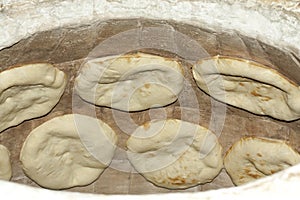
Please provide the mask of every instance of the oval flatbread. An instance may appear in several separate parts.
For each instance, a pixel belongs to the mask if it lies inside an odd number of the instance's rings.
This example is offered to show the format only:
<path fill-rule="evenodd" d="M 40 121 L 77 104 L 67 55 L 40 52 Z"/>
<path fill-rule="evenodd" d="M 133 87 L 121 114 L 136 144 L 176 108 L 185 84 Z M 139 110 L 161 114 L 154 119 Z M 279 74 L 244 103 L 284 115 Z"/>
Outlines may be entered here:
<path fill-rule="evenodd" d="M 234 144 L 227 152 L 224 159 L 224 165 L 234 184 L 239 185 L 247 183 L 266 176 L 271 175 L 282 170 L 283 170 L 300 162 L 300 155 L 289 146 L 285 142 L 281 140 L 270 139 L 266 138 L 251 137 L 243 138 Z"/>
<path fill-rule="evenodd" d="M 10 180 L 10 179 L 12 176 L 12 171 L 10 159 L 10 153 L 6 147 L 2 145 L 0 145 L 0 180 Z"/>
<path fill-rule="evenodd" d="M 206 183 L 212 181 L 219 173 L 223 166 L 222 153 L 222 149 L 215 135 L 207 129 L 198 125 L 175 119 L 167 119 L 169 120 L 155 121 L 147 123 L 139 127 L 128 140 L 127 143 L 128 150 L 127 152 L 129 160 L 137 171 L 143 175 L 147 180 L 158 186 L 173 189 L 183 189 Z"/>
<path fill-rule="evenodd" d="M 46 122 L 33 130 L 26 139 L 23 145 L 20 155 L 20 159 L 22 163 L 25 174 L 42 187 L 53 189 L 61 189 L 87 185 L 96 180 L 99 176 L 110 163 L 113 157 L 116 146 L 117 137 L 113 130 L 105 123 L 97 119 L 78 114 L 74 115 L 70 114 L 54 118 Z"/>
<path fill-rule="evenodd" d="M 193 66 L 193 75 L 199 88 L 218 100 L 260 115 L 267 115 L 277 119 L 288 121 L 295 120 L 300 118 L 300 91 L 299 86 L 292 82 L 275 70 L 254 62 L 242 59 L 222 56 L 216 56 L 208 59 L 201 60 Z"/>
<path fill-rule="evenodd" d="M 41 63 L 39 64 L 31 64 L 13 68 L 4 71 L 0 73 L 0 132 L 10 127 L 20 124 L 25 120 L 45 115 L 57 104 L 64 91 L 67 82 L 65 74 L 50 64 Z"/>
<path fill-rule="evenodd" d="M 176 101 L 183 87 L 184 80 L 183 73 L 183 69 L 180 63 L 175 60 L 158 56 L 142 53 L 137 53 L 135 54 L 129 54 L 99 58 L 91 60 L 84 64 L 75 82 L 75 88 L 79 95 L 85 100 L 99 106 L 105 106 L 125 111 L 137 111 L 155 107 L 159 107 L 167 105 Z"/>

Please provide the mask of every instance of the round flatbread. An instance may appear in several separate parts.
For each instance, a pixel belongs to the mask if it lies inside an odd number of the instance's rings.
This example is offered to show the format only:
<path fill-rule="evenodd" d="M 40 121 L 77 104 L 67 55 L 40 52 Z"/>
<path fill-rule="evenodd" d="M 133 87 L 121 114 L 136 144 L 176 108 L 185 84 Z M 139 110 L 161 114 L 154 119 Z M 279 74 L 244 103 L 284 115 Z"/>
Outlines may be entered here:
<path fill-rule="evenodd" d="M 25 120 L 45 115 L 57 104 L 64 91 L 67 82 L 65 74 L 50 64 L 42 63 L 37 64 L 32 64 L 11 68 L 0 73 L 0 132 L 8 128 L 19 124 Z"/>
<path fill-rule="evenodd" d="M 12 176 L 12 171 L 10 159 L 10 153 L 6 147 L 2 145 L 0 145 L 0 180 L 10 180 L 10 179 Z"/>
<path fill-rule="evenodd" d="M 159 186 L 171 189 L 183 189 L 206 183 L 212 181 L 219 173 L 223 166 L 222 155 L 222 149 L 215 135 L 207 129 L 198 125 L 175 119 L 170 119 L 166 120 L 149 122 L 139 127 L 127 141 L 127 145 L 128 149 L 127 153 L 130 161 L 136 170 L 140 173 L 149 181 Z"/>
<path fill-rule="evenodd" d="M 79 95 L 85 100 L 99 106 L 105 106 L 126 111 L 137 111 L 144 110 L 149 108 L 165 106 L 177 100 L 179 94 L 183 88 L 184 79 L 183 74 L 183 69 L 180 63 L 173 59 L 142 53 L 137 53 L 135 54 L 129 54 L 99 58 L 90 60 L 84 64 L 75 82 L 75 88 Z"/>
<path fill-rule="evenodd" d="M 211 58 L 201 60 L 193 66 L 193 75 L 199 88 L 218 100 L 260 115 L 267 115 L 282 120 L 288 121 L 295 120 L 300 118 L 300 91 L 299 86 L 288 79 L 277 71 L 255 62 L 250 61 L 238 58 L 234 58 L 222 56 L 216 56 Z"/>
<path fill-rule="evenodd" d="M 227 152 L 224 159 L 224 165 L 234 184 L 239 185 L 247 183 L 266 176 L 271 175 L 282 170 L 283 170 L 300 162 L 300 155 L 289 146 L 285 142 L 281 140 L 270 139 L 266 138 L 251 137 L 243 138 L 234 144 Z"/>
<path fill-rule="evenodd" d="M 25 174 L 42 187 L 53 189 L 61 189 L 87 185 L 96 180 L 99 176 L 110 163 L 113 157 L 116 146 L 117 137 L 113 130 L 105 123 L 97 119 L 82 115 L 77 114 L 73 115 L 71 114 L 54 118 L 46 122 L 33 130 L 26 139 L 23 145 L 20 155 L 20 159 L 22 163 Z"/>

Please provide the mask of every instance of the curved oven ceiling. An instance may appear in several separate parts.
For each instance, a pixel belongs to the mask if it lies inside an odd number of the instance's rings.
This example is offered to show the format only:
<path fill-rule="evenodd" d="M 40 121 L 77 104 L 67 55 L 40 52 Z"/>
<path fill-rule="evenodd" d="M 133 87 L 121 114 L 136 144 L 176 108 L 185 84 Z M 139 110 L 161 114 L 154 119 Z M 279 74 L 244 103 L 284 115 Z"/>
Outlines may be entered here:
<path fill-rule="evenodd" d="M 226 29 L 238 30 L 241 34 L 258 39 L 271 45 L 285 47 L 299 54 L 300 42 L 299 32 L 300 28 L 300 10 L 299 1 L 295 0 L 284 1 L 286 0 L 271 1 L 263 0 L 259 1 L 253 0 L 233 0 L 229 1 L 215 0 L 204 1 L 190 0 L 154 0 L 150 1 L 144 0 L 81 0 L 74 1 L 70 0 L 65 1 L 53 0 L 25 0 L 21 1 L 11 0 L 4 0 L 0 7 L 0 15 L 1 17 L 0 26 L 5 28 L 0 28 L 0 49 L 10 46 L 22 39 L 28 37 L 34 33 L 66 26 L 71 25 L 77 26 L 91 23 L 92 21 L 114 19 L 139 18 L 139 17 L 164 20 L 173 20 L 211 29 L 215 30 Z"/>

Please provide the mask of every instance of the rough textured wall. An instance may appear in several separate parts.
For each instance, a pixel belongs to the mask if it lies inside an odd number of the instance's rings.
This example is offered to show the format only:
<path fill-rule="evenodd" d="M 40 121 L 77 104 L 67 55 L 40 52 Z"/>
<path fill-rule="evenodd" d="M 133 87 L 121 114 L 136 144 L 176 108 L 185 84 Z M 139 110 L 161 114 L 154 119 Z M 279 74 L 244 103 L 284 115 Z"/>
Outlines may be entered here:
<path fill-rule="evenodd" d="M 300 25 L 299 3 L 297 0 L 287 1 L 282 0 L 278 1 L 233 0 L 229 1 L 215 0 L 198 1 L 196 0 L 189 1 L 183 0 L 154 0 L 150 1 L 144 0 L 85 0 L 45 1 L 32 0 L 16 1 L 4 0 L 1 7 L 0 14 L 1 17 L 0 26 L 5 28 L 0 29 L 0 50 L 17 42 L 21 39 L 29 36 L 37 32 L 62 27 L 68 25 L 89 24 L 93 21 L 101 19 L 102 20 L 117 18 L 130 18 L 145 17 L 153 19 L 170 20 L 174 20 L 212 29 L 231 29 L 236 30 L 244 35 L 259 39 L 266 43 L 287 48 L 292 49 L 298 54 L 300 41 L 299 33 Z"/>

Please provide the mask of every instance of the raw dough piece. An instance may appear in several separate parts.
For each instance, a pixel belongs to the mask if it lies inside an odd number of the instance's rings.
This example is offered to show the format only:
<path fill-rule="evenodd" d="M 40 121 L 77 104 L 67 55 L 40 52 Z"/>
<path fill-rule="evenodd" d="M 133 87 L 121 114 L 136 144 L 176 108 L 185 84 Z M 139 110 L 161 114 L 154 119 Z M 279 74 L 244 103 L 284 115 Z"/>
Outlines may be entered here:
<path fill-rule="evenodd" d="M 0 73 L 0 132 L 10 127 L 20 124 L 25 120 L 41 116 L 46 114 L 56 105 L 63 93 L 67 82 L 64 72 L 61 71 L 49 64 L 43 63 L 38 64 L 32 64 L 11 68 Z"/>
<path fill-rule="evenodd" d="M 285 142 L 281 140 L 270 139 L 266 138 L 251 137 L 243 138 L 234 144 L 227 152 L 224 159 L 224 165 L 234 184 L 239 185 L 270 175 L 285 169 L 296 164 L 300 162 L 300 155 L 289 146 Z"/>
<path fill-rule="evenodd" d="M 207 93 L 218 100 L 229 104 L 249 111 L 256 114 L 263 115 L 267 115 L 282 120 L 288 121 L 298 119 L 300 118 L 300 91 L 299 86 L 292 82 L 276 71 L 257 63 L 242 59 L 222 56 L 216 56 L 208 59 L 201 60 L 193 66 L 193 75 L 198 86 Z"/>
<path fill-rule="evenodd" d="M 127 145 L 128 149 L 127 153 L 130 161 L 138 172 L 142 174 L 146 179 L 158 186 L 173 189 L 183 189 L 212 181 L 219 173 L 223 166 L 222 155 L 222 149 L 215 135 L 205 128 L 195 124 L 175 119 L 169 119 L 164 121 L 153 121 L 140 126 L 127 141 Z"/>
<path fill-rule="evenodd" d="M 0 146 L 0 180 L 10 180 L 10 179 L 12 176 L 12 172 L 10 158 L 10 154 L 8 150 L 5 146 L 1 145 Z"/>
<path fill-rule="evenodd" d="M 70 188 L 76 186 L 83 186 L 91 183 L 99 177 L 99 176 L 110 163 L 113 157 L 116 146 L 117 137 L 113 130 L 105 123 L 97 119 L 78 114 L 74 115 L 70 114 L 54 118 L 46 122 L 33 130 L 24 142 L 21 152 L 20 157 L 25 174 L 27 175 L 38 184 L 46 188 L 55 189 L 59 189 Z"/>
<path fill-rule="evenodd" d="M 136 111 L 143 110 L 154 107 L 159 107 L 167 105 L 177 100 L 178 96 L 182 89 L 184 80 L 183 73 L 183 69 L 180 63 L 173 59 L 142 53 L 138 53 L 134 54 L 127 54 L 123 55 L 106 57 L 90 60 L 86 63 L 84 65 L 78 77 L 76 78 L 75 87 L 80 96 L 85 100 L 91 103 L 101 106 L 106 106 L 126 111 Z"/>

